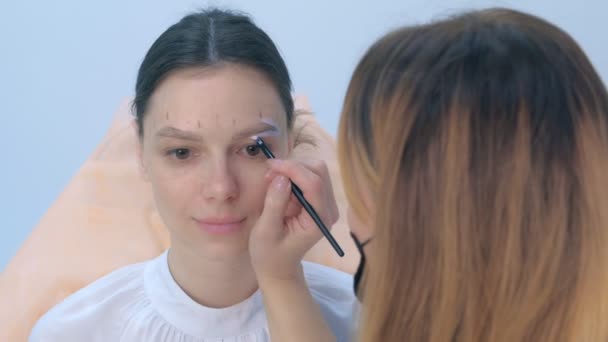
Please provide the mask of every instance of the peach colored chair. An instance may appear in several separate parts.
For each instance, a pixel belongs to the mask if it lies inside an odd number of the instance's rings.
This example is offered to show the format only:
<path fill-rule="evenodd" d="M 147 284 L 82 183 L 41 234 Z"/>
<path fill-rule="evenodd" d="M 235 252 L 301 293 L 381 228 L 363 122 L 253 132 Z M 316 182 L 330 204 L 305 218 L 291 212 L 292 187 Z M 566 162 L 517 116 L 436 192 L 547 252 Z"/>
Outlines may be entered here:
<path fill-rule="evenodd" d="M 45 215 L 4 271 L 0 276 L 0 341 L 26 341 L 30 331 L 37 319 L 52 306 L 79 289 L 102 276 L 122 266 L 155 257 L 168 247 L 169 237 L 155 210 L 149 185 L 141 179 L 135 155 L 136 139 L 129 112 L 130 101 L 125 99 L 119 108 L 109 131 L 104 139 Z M 353 273 L 358 262 L 358 254 L 349 236 L 345 221 L 345 199 L 338 173 L 334 142 L 331 136 L 321 128 L 313 115 L 299 115 L 295 127 L 303 127 L 303 132 L 315 138 L 317 146 L 300 145 L 295 153 L 302 155 L 310 155 L 325 160 L 329 167 L 342 215 L 332 232 L 344 249 L 347 257 L 339 258 L 324 238 L 307 255 L 305 259 Z M 296 107 L 305 110 L 311 110 L 305 98 L 296 97 Z"/>

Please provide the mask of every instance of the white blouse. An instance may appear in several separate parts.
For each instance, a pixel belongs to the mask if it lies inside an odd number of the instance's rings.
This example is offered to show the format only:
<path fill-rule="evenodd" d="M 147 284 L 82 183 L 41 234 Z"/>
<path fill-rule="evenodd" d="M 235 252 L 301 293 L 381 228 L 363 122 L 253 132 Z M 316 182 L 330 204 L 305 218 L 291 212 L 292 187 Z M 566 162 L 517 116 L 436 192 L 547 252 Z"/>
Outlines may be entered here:
<path fill-rule="evenodd" d="M 48 341 L 55 342 L 88 341 L 122 341 L 223 342 L 270 341 L 269 333 L 260 290 L 242 302 L 227 308 L 211 308 L 200 305 L 188 296 L 175 281 L 170 273 L 166 251 L 158 257 L 146 262 L 130 265 L 116 270 L 70 296 L 49 311 L 37 322 L 29 338 L 29 342 Z M 307 262 L 303 262 L 304 273 L 312 295 L 319 304 L 326 320 L 339 341 L 348 341 L 353 331 L 356 302 L 352 289 L 352 276 L 329 267 Z"/>

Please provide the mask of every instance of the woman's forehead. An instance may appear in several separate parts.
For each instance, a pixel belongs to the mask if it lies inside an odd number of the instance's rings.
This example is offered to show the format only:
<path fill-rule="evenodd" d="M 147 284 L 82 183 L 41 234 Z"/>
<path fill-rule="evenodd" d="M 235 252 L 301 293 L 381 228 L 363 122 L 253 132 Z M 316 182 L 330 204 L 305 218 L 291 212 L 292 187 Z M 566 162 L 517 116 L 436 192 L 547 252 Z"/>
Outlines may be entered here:
<path fill-rule="evenodd" d="M 235 67 L 224 67 L 214 71 L 194 73 L 191 69 L 171 75 L 159 85 L 152 97 L 146 119 L 155 129 L 168 125 L 184 128 L 205 128 L 242 129 L 246 126 L 265 122 L 276 126 L 282 130 L 286 129 L 286 114 L 278 94 L 272 84 L 258 72 L 251 68 Z"/>

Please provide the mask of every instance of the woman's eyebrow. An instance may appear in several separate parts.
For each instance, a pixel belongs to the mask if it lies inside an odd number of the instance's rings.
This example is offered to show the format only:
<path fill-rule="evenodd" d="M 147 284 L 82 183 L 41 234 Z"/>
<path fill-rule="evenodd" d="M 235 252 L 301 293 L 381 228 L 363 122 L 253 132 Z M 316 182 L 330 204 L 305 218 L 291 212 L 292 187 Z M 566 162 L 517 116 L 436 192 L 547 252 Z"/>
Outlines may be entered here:
<path fill-rule="evenodd" d="M 240 140 L 264 133 L 269 133 L 273 135 L 278 135 L 280 132 L 279 128 L 268 120 L 268 121 L 264 122 L 260 122 L 254 126 L 248 127 L 234 134 L 232 140 Z"/>
<path fill-rule="evenodd" d="M 280 132 L 279 128 L 269 120 L 263 120 L 266 122 L 259 122 L 258 124 L 243 129 L 233 135 L 232 140 L 240 140 L 264 133 L 274 135 L 278 135 Z M 172 138 L 197 142 L 201 142 L 205 139 L 197 132 L 184 130 L 170 126 L 165 126 L 157 131 L 155 135 L 162 138 Z"/>
<path fill-rule="evenodd" d="M 174 138 L 184 140 L 194 141 L 199 142 L 203 140 L 202 136 L 201 136 L 195 132 L 182 130 L 171 126 L 166 126 L 157 131 L 156 136 L 159 137 Z"/>

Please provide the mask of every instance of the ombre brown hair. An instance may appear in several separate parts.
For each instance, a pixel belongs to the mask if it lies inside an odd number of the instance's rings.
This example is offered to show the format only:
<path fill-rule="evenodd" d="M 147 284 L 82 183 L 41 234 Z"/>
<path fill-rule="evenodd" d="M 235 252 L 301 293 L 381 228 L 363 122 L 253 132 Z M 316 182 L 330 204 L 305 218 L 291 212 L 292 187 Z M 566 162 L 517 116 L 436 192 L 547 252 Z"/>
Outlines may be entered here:
<path fill-rule="evenodd" d="M 375 235 L 367 250 L 368 260 L 363 283 L 363 314 L 360 341 L 608 341 L 608 95 L 602 81 L 577 43 L 561 29 L 539 18 L 513 10 L 487 9 L 464 14 L 428 24 L 403 28 L 383 36 L 367 52 L 355 70 L 347 92 L 339 130 L 339 157 L 348 200 L 358 216 L 370 219 Z"/>

